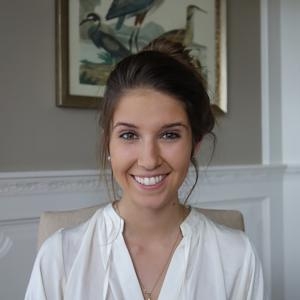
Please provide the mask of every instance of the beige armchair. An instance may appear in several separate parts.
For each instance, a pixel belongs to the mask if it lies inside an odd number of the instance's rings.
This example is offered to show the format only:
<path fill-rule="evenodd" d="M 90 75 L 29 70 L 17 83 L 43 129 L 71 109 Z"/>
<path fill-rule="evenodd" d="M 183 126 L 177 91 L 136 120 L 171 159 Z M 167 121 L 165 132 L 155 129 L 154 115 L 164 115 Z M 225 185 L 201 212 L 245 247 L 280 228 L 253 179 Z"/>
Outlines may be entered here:
<path fill-rule="evenodd" d="M 74 226 L 81 223 L 85 221 L 95 213 L 101 206 L 99 205 L 75 210 L 63 211 L 51 211 L 45 212 L 41 215 L 40 219 L 38 235 L 38 249 L 44 241 L 46 239 L 56 231 L 61 228 L 65 228 Z M 244 221 L 243 216 L 240 211 L 232 210 L 203 209 L 200 209 L 202 213 L 214 221 L 223 225 L 236 229 L 244 231 Z"/>

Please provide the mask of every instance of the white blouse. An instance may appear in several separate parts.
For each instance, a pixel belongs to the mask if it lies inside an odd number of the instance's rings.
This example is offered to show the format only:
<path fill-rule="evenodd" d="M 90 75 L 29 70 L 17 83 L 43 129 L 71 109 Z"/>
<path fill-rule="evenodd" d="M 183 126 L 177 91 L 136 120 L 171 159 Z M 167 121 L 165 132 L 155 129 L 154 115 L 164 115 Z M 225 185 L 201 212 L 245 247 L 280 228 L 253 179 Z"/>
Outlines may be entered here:
<path fill-rule="evenodd" d="M 24 300 L 97 300 L 142 300 L 143 297 L 132 261 L 122 235 L 124 222 L 115 211 L 110 203 L 105 208 L 100 208 L 89 221 L 72 229 L 63 229 L 58 231 L 43 244 L 37 256 Z M 181 225 L 183 238 L 174 253 L 166 274 L 159 296 L 159 300 L 226 300 L 263 300 L 263 279 L 261 266 L 258 258 L 246 235 L 242 232 L 216 224 L 199 212 L 196 208 L 192 208 L 191 212 Z"/>

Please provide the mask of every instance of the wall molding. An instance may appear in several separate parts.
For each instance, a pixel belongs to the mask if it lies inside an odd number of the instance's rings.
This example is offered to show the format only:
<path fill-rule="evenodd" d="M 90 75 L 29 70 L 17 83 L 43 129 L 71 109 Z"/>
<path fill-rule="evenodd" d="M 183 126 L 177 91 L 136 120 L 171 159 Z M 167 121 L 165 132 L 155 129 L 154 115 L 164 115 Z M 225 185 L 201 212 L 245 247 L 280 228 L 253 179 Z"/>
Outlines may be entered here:
<path fill-rule="evenodd" d="M 300 174 L 300 165 L 298 164 L 293 164 L 295 165 L 290 164 L 288 165 L 287 165 L 285 174 L 288 175 L 295 175 L 299 176 Z"/>
<path fill-rule="evenodd" d="M 72 171 L 60 171 L 26 172 L 18 172 L 0 173 L 0 196 L 5 195 L 30 194 L 41 193 L 69 192 L 84 191 L 93 191 L 99 189 L 101 185 L 100 172 L 93 170 L 76 170 Z"/>
<path fill-rule="evenodd" d="M 265 181 L 272 180 L 276 178 L 280 178 L 283 174 L 287 166 L 283 165 L 240 165 L 238 166 L 233 166 L 213 167 L 205 169 L 200 169 L 200 175 L 199 179 L 204 183 L 221 184 L 244 183 Z"/>
<path fill-rule="evenodd" d="M 5 235 L 1 232 L 0 233 L 0 260 L 6 256 L 9 252 L 13 246 L 13 242 L 12 242 L 11 238 Z"/>
<path fill-rule="evenodd" d="M 85 192 L 89 191 L 94 192 L 103 189 L 104 185 L 101 177 L 105 174 L 95 170 L 76 170 L 72 171 L 60 171 L 16 172 L 0 173 L 0 197 L 11 195 L 27 195 L 43 193 Z M 286 168 L 285 165 L 247 165 L 243 166 L 230 166 L 218 167 L 200 168 L 199 173 L 199 180 L 200 184 L 228 184 L 236 182 L 254 182 L 272 179 L 282 175 Z M 289 174 L 300 173 L 300 165 L 297 168 L 293 167 L 288 167 Z M 195 171 L 191 168 L 189 178 L 193 178 Z"/>

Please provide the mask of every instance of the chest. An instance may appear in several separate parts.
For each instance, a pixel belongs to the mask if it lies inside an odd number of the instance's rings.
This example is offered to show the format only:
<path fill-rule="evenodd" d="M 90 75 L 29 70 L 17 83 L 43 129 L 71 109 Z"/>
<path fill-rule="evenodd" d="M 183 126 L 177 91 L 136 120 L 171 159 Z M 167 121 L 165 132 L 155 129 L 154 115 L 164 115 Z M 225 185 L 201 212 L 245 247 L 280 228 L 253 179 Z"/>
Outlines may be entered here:
<path fill-rule="evenodd" d="M 167 272 L 175 251 L 179 244 L 181 240 L 181 235 L 179 240 L 178 238 L 174 241 L 170 243 L 137 243 L 133 241 L 129 242 L 127 241 L 126 245 L 128 250 L 136 277 L 139 283 L 140 288 L 145 299 L 150 300 L 157 300 L 164 283 Z"/>
<path fill-rule="evenodd" d="M 65 300 L 97 299 L 102 300 L 118 300 L 122 299 L 127 300 L 141 300 L 148 299 L 143 296 L 139 277 L 136 271 L 136 264 L 140 264 L 140 270 L 142 270 L 145 282 L 151 285 L 158 270 L 165 258 L 155 257 L 158 254 L 154 252 L 147 253 L 148 258 L 151 263 L 143 265 L 145 260 L 140 258 L 146 254 L 140 249 L 135 249 L 137 257 L 134 261 L 123 239 L 117 238 L 110 248 L 104 247 L 92 253 L 88 251 L 81 257 L 77 257 L 74 268 L 70 273 L 65 290 Z M 216 262 L 218 255 L 201 246 L 196 248 L 191 247 L 191 242 L 183 239 L 176 248 L 167 267 L 162 274 L 162 279 L 157 283 L 159 292 L 154 293 L 152 299 L 162 300 L 166 299 L 179 300 L 193 300 L 206 299 L 223 300 L 227 299 L 230 294 L 230 286 L 228 279 L 222 269 L 222 262 Z M 106 257 L 105 261 L 102 257 Z"/>

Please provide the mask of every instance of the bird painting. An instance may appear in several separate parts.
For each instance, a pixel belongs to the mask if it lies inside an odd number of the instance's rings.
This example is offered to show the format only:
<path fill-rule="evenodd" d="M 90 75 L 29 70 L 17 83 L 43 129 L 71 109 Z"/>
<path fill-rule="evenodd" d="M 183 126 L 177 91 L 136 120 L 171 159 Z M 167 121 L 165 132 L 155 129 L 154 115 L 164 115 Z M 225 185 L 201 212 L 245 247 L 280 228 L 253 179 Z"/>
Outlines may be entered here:
<path fill-rule="evenodd" d="M 136 50 L 139 50 L 138 42 L 139 32 L 142 25 L 146 16 L 149 11 L 155 9 L 162 4 L 163 0 L 113 0 L 111 5 L 106 15 L 106 20 L 110 20 L 115 18 L 119 18 L 116 24 L 116 30 L 120 30 L 126 18 L 135 17 L 134 24 L 134 28 L 128 40 L 129 48 L 132 52 L 133 48 L 133 43 Z"/>
<path fill-rule="evenodd" d="M 106 31 L 102 30 L 101 25 L 101 20 L 99 15 L 95 13 L 89 13 L 85 19 L 80 22 L 80 26 L 88 22 L 92 23 L 88 30 L 88 35 L 94 45 L 98 48 L 103 48 L 111 57 L 114 63 L 115 63 L 129 55 L 131 52 L 114 36 Z"/>
<path fill-rule="evenodd" d="M 194 32 L 196 13 L 198 11 L 207 15 L 207 11 L 195 5 L 181 6 L 180 12 L 185 14 L 185 23 L 184 27 L 180 28 L 174 26 L 171 30 L 165 31 L 162 25 L 155 20 L 144 25 L 145 17 L 151 11 L 155 16 L 158 8 L 163 2 L 162 11 L 166 9 L 167 0 L 111 0 L 102 5 L 95 6 L 91 12 L 80 15 L 84 17 L 80 24 L 80 35 L 82 39 L 82 48 L 85 54 L 81 60 L 81 72 L 82 76 L 81 81 L 94 83 L 95 77 L 100 78 L 101 85 L 111 70 L 111 66 L 132 53 L 139 51 L 139 47 L 142 47 L 157 37 L 162 37 L 182 44 L 189 49 L 195 58 L 195 63 L 200 67 L 200 60 L 202 73 L 206 67 L 202 63 L 207 61 L 207 47 L 194 42 Z M 127 18 L 132 18 L 133 22 L 131 27 L 128 22 L 124 23 Z M 102 50 L 98 53 L 94 52 L 93 47 Z M 115 22 L 110 22 L 114 20 L 118 20 Z M 96 60 L 100 57 L 100 61 Z"/>

